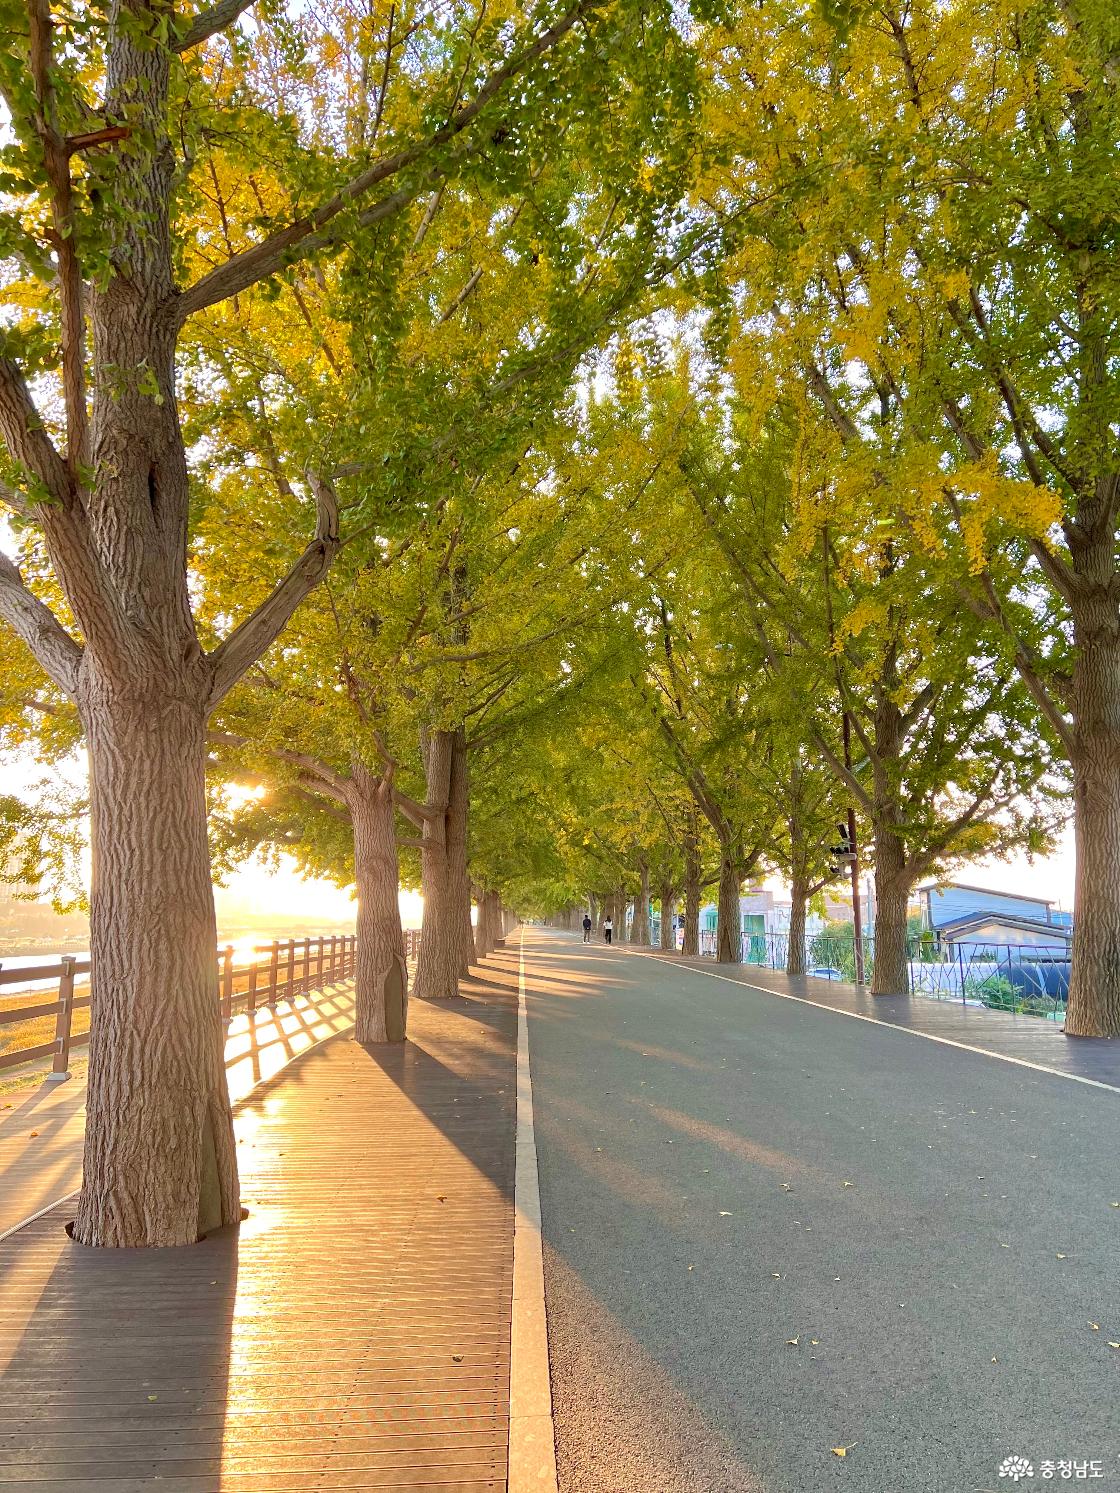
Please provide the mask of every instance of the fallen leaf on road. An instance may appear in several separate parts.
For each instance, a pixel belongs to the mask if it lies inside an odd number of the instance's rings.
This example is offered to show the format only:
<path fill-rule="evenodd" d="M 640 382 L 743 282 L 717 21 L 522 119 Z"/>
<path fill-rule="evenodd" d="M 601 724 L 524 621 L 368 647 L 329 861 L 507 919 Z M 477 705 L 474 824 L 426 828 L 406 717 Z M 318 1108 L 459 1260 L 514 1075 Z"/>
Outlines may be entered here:
<path fill-rule="evenodd" d="M 788 1192 L 792 1191 L 792 1184 L 782 1183 L 780 1185 L 783 1190 Z"/>
<path fill-rule="evenodd" d="M 787 1340 L 787 1345 L 795 1346 L 799 1345 L 799 1338 L 795 1336 L 795 1338 Z"/>
<path fill-rule="evenodd" d="M 851 1181 L 846 1180 L 842 1182 L 842 1186 L 845 1188 L 855 1187 L 855 1183 Z"/>
<path fill-rule="evenodd" d="M 776 1272 L 772 1272 L 772 1278 L 777 1279 L 781 1279 L 780 1273 Z"/>
<path fill-rule="evenodd" d="M 463 1355 L 452 1354 L 452 1360 L 457 1363 L 464 1361 L 463 1360 Z"/>
<path fill-rule="evenodd" d="M 36 1138 L 39 1136 L 39 1132 L 31 1132 L 29 1138 Z"/>
<path fill-rule="evenodd" d="M 819 1345 L 820 1341 L 820 1340 L 813 1339 L 812 1341 L 811 1339 L 811 1345 Z"/>
<path fill-rule="evenodd" d="M 732 1212 L 725 1210 L 720 1210 L 719 1216 L 724 1217 L 728 1217 L 733 1216 Z"/>
<path fill-rule="evenodd" d="M 1062 1253 L 1057 1253 L 1056 1256 L 1057 1259 L 1065 1259 L 1066 1255 Z"/>
<path fill-rule="evenodd" d="M 1109 1341 L 1108 1346 L 1113 1349 L 1120 1349 L 1120 1341 L 1112 1342 L 1114 1341 Z"/>
<path fill-rule="evenodd" d="M 831 1448 L 832 1453 L 838 1457 L 844 1458 L 852 1447 L 835 1447 Z"/>
<path fill-rule="evenodd" d="M 1099 1331 L 1099 1324 L 1091 1322 L 1089 1324 L 1091 1330 L 1095 1331 Z"/>

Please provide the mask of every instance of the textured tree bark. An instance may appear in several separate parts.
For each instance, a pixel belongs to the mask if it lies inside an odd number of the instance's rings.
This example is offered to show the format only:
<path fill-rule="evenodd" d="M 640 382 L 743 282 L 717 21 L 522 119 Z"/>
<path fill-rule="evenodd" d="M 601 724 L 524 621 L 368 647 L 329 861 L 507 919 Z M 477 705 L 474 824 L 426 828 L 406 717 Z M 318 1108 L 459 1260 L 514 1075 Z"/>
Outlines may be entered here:
<path fill-rule="evenodd" d="M 874 737 L 877 757 L 873 765 L 873 802 L 872 825 L 874 841 L 876 900 L 874 966 L 870 990 L 873 995 L 907 993 L 909 986 L 907 951 L 907 900 L 914 877 L 908 865 L 906 845 L 897 828 L 904 820 L 904 805 L 898 801 L 898 793 L 891 770 L 898 762 L 904 744 L 903 716 L 894 696 L 897 679 L 893 656 L 883 668 L 884 687 L 878 689 L 874 717 Z"/>
<path fill-rule="evenodd" d="M 721 858 L 717 913 L 717 962 L 738 964 L 742 962 L 742 948 L 740 904 L 741 866 L 731 850 L 724 849 Z"/>
<path fill-rule="evenodd" d="M 806 919 L 808 892 L 806 883 L 795 877 L 791 889 L 791 907 L 786 966 L 786 974 L 793 976 L 804 975 L 806 968 Z"/>
<path fill-rule="evenodd" d="M 475 939 L 471 919 L 471 888 L 468 866 L 469 844 L 469 763 L 465 728 L 461 726 L 452 735 L 448 787 L 448 800 L 446 838 L 450 892 L 454 905 L 452 914 L 456 923 L 456 956 L 458 977 L 468 977 L 475 954 Z"/>
<path fill-rule="evenodd" d="M 398 896 L 399 866 L 395 832 L 395 813 L 391 783 L 356 761 L 352 764 L 349 788 L 349 807 L 353 826 L 355 878 L 358 902 L 355 977 L 355 1040 L 368 1043 L 404 1042 L 407 1032 L 407 970 Z"/>
<path fill-rule="evenodd" d="M 901 838 L 887 830 L 875 828 L 875 885 L 876 907 L 874 930 L 874 964 L 871 986 L 872 995 L 906 994 L 909 988 L 907 933 L 907 910 L 910 882 L 906 867 L 905 849 Z"/>
<path fill-rule="evenodd" d="M 1120 1036 L 1120 618 L 1115 601 L 1102 586 L 1099 596 L 1078 599 L 1074 612 L 1076 655 L 1073 678 L 1074 747 L 1073 751 L 1076 863 L 1073 955 L 1065 1032 L 1078 1036 Z M 1111 570 L 1111 554 L 1100 565 L 1101 574 Z"/>
<path fill-rule="evenodd" d="M 86 668 L 81 703 L 90 767 L 92 841 L 95 847 L 91 903 L 92 1011 L 83 1180 L 73 1234 L 88 1245 L 183 1245 L 240 1218 L 238 1181 L 216 974 L 216 935 L 204 793 L 205 707 L 197 679 L 142 692 L 113 684 Z"/>
<path fill-rule="evenodd" d="M 422 830 L 421 861 L 422 894 L 424 903 L 421 938 L 413 994 L 421 999 L 444 999 L 457 995 L 461 955 L 461 908 L 451 882 L 447 841 L 449 795 L 451 784 L 452 732 L 434 731 L 426 738 L 423 747 L 428 807 L 438 812 L 425 820 Z"/>
<path fill-rule="evenodd" d="M 485 889 L 477 887 L 474 894 L 476 918 L 473 930 L 473 944 L 476 960 L 482 961 L 489 952 L 488 935 L 488 928 L 485 911 Z M 551 920 L 552 926 L 562 927 L 563 919 L 562 914 Z"/>
<path fill-rule="evenodd" d="M 670 881 L 662 880 L 659 885 L 660 931 L 659 945 L 662 951 L 675 951 L 675 930 L 673 925 L 676 899 L 675 889 Z"/>
<path fill-rule="evenodd" d="M 698 843 L 693 836 L 686 841 L 685 901 L 682 954 L 695 957 L 699 955 L 699 924 L 702 894 L 701 881 L 701 864 Z"/>
<path fill-rule="evenodd" d="M 648 863 L 644 857 L 639 861 L 640 890 L 635 900 L 635 911 L 631 939 L 634 944 L 648 947 L 650 943 L 650 925 L 649 918 L 650 896 L 650 873 Z"/>
<path fill-rule="evenodd" d="M 488 894 L 489 912 L 489 935 L 492 950 L 503 946 L 505 939 L 504 913 L 502 908 L 500 894 L 495 891 Z M 575 926 L 575 910 L 569 907 L 565 913 L 565 931 L 573 931 Z"/>

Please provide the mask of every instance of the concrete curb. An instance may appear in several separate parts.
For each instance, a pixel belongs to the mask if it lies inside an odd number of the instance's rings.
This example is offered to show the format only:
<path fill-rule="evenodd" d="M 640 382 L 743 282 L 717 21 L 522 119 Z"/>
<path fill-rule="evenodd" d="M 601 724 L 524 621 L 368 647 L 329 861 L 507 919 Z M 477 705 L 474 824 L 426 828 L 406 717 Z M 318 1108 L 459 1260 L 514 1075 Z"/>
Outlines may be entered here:
<path fill-rule="evenodd" d="M 511 1339 L 508 1493 L 558 1493 L 544 1283 L 541 1213 L 528 1040 L 525 982 L 524 933 L 522 929 L 519 953 L 516 1141 L 514 1258 Z"/>

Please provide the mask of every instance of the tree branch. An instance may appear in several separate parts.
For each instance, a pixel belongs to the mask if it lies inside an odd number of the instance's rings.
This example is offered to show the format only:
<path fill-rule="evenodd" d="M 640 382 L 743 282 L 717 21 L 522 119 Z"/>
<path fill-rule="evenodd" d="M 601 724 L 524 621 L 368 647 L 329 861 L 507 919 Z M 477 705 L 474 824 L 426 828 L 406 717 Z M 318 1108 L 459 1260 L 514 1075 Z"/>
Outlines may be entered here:
<path fill-rule="evenodd" d="M 30 65 L 36 101 L 35 126 L 43 152 L 44 169 L 50 189 L 53 229 L 49 236 L 55 254 L 58 277 L 63 389 L 67 431 L 67 466 L 76 484 L 80 467 L 88 461 L 89 434 L 85 382 L 85 333 L 82 299 L 82 272 L 76 249 L 76 228 L 68 144 L 57 128 L 54 83 L 53 30 L 50 0 L 29 0 Z"/>
<path fill-rule="evenodd" d="M 180 54 L 197 46 L 232 24 L 246 10 L 250 8 L 255 0 L 220 0 L 217 4 L 198 14 L 184 33 L 170 48 L 173 53 Z"/>
<path fill-rule="evenodd" d="M 406 818 L 419 827 L 438 820 L 446 811 L 446 804 L 430 805 L 418 802 L 402 790 L 394 786 L 393 791 L 394 805 Z"/>
<path fill-rule="evenodd" d="M 209 655 L 213 680 L 209 703 L 212 710 L 251 666 L 274 642 L 300 603 L 324 577 L 339 547 L 338 502 L 332 486 L 309 470 L 306 475 L 316 500 L 317 523 L 315 536 L 286 577 L 281 581 L 266 600 Z"/>
<path fill-rule="evenodd" d="M 264 742 L 217 729 L 208 729 L 207 738 L 212 745 L 223 745 L 236 748 L 251 747 L 279 760 L 299 768 L 301 773 L 301 781 L 313 780 L 315 791 L 325 793 L 345 804 L 349 803 L 348 786 L 347 781 L 319 759 L 310 755 L 275 746 Z"/>
<path fill-rule="evenodd" d="M 56 502 L 67 505 L 73 497 L 72 481 L 64 460 L 47 433 L 19 366 L 10 358 L 0 356 L 0 433 L 12 457 L 26 468 Z"/>
<path fill-rule="evenodd" d="M 179 298 L 178 314 L 180 322 L 193 313 L 233 295 L 329 242 L 322 230 L 381 183 L 390 180 L 459 136 L 520 72 L 559 43 L 572 28 L 601 4 L 603 0 L 579 0 L 578 4 L 527 47 L 491 73 L 471 102 L 465 105 L 428 137 L 374 162 L 310 214 L 268 236 L 262 242 L 238 254 L 187 289 Z M 361 225 L 395 213 L 434 183 L 429 175 L 370 208 L 358 218 Z"/>
<path fill-rule="evenodd" d="M 0 616 L 24 642 L 52 681 L 72 699 L 76 696 L 83 649 L 62 626 L 51 609 L 27 588 L 16 565 L 5 555 L 0 552 Z"/>

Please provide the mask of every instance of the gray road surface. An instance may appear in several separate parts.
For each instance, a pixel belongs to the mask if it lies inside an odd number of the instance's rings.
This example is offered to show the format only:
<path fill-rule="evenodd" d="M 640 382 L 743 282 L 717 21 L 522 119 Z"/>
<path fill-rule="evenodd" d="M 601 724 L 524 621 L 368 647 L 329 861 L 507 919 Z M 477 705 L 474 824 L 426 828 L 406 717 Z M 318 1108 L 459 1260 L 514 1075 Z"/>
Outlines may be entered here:
<path fill-rule="evenodd" d="M 940 1493 L 1078 1486 L 1120 1490 L 1120 1347 L 1120 1199 L 1120 1096 L 727 983 L 656 959 L 528 929 L 525 953 L 561 1493 Z M 1028 1458 L 1034 1475 L 1015 1483 L 998 1469 L 1011 1454 Z M 1102 1477 L 1061 1477 L 1060 1461 L 1087 1464 Z"/>

